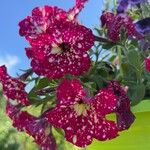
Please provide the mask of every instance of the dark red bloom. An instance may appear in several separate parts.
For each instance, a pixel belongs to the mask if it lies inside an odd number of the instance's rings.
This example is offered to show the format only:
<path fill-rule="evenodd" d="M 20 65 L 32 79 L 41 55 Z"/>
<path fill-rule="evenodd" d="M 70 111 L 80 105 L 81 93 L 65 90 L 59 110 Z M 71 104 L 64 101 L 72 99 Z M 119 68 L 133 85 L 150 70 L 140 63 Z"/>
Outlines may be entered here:
<path fill-rule="evenodd" d="M 20 111 L 20 109 L 13 105 L 9 103 L 7 103 L 6 110 L 7 115 L 11 118 L 13 122 L 13 126 L 16 128 L 20 131 L 24 131 L 25 132 L 29 135 L 33 137 L 35 141 L 42 149 L 43 150 L 56 150 L 56 143 L 51 131 L 51 127 L 49 126 L 48 125 L 47 121 L 43 118 L 38 118 L 34 116 L 33 116 L 25 111 Z"/>
<path fill-rule="evenodd" d="M 67 18 L 67 15 L 65 11 L 64 10 L 57 7 L 43 6 L 45 7 L 37 7 L 32 10 L 32 15 L 27 17 L 19 23 L 20 30 L 19 31 L 20 35 L 22 36 L 29 37 L 27 36 L 34 37 L 42 33 L 46 33 L 47 29 L 52 27 L 54 25 L 54 21 L 57 20 L 65 18 Z"/>
<path fill-rule="evenodd" d="M 29 42 L 32 48 L 27 48 L 26 51 L 27 56 L 31 59 L 31 64 L 33 71 L 40 75 L 46 76 L 49 78 L 58 78 L 62 77 L 67 74 L 76 75 L 80 75 L 84 73 L 89 70 L 91 62 L 87 51 L 93 46 L 95 38 L 91 30 L 83 26 L 78 24 L 75 18 L 82 9 L 84 5 L 87 0 L 76 0 L 76 5 L 71 9 L 67 13 L 63 10 L 56 7 L 52 7 L 48 6 L 40 7 L 33 9 L 32 14 L 25 19 L 19 23 L 20 29 L 20 35 L 25 36 Z"/>
<path fill-rule="evenodd" d="M 31 38 L 35 37 L 40 34 L 45 33 L 49 30 L 55 26 L 55 21 L 59 20 L 66 21 L 70 21 L 74 22 L 76 19 L 76 17 L 79 13 L 84 7 L 85 3 L 89 0 L 76 0 L 76 5 L 67 12 L 64 10 L 55 6 L 53 7 L 51 6 L 37 7 L 32 10 L 32 14 L 31 16 L 27 16 L 24 20 L 20 21 L 19 24 L 20 29 L 19 32 L 21 36 L 29 37 Z"/>
<path fill-rule="evenodd" d="M 112 13 L 108 12 L 104 12 L 101 17 L 102 25 L 106 25 L 106 27 L 108 30 L 108 36 L 113 42 L 117 42 L 119 40 L 120 36 L 121 30 L 124 30 L 126 33 L 128 38 L 129 37 L 140 39 L 143 38 L 142 34 L 139 34 L 141 33 L 137 31 L 135 24 L 134 24 L 132 19 L 129 17 L 123 14 L 121 14 L 113 15 Z"/>
<path fill-rule="evenodd" d="M 59 86 L 57 90 L 57 95 L 58 103 L 56 107 L 52 110 L 46 111 L 45 116 L 51 124 L 55 127 L 64 129 L 65 133 L 65 136 L 66 140 L 72 143 L 77 146 L 82 147 L 84 147 L 90 144 L 91 144 L 93 138 L 95 138 L 102 141 L 114 138 L 118 135 L 118 130 L 116 125 L 115 122 L 105 119 L 106 115 L 112 112 L 116 109 L 117 100 L 115 95 L 114 95 L 112 91 L 109 90 L 104 88 L 105 89 L 100 90 L 96 96 L 90 98 L 88 97 L 79 80 L 73 79 L 74 80 L 69 80 L 65 79 Z"/>
<path fill-rule="evenodd" d="M 67 74 L 76 75 L 80 75 L 86 72 L 90 67 L 91 62 L 89 56 L 86 52 L 93 46 L 94 42 L 94 37 L 91 30 L 81 25 L 70 23 L 72 22 L 64 22 L 58 21 L 55 25 L 56 29 L 53 30 L 53 34 L 51 36 L 50 34 L 38 36 L 36 39 L 30 39 L 30 42 L 32 46 L 32 48 L 27 48 L 26 51 L 27 55 L 31 60 L 31 65 L 33 69 L 33 71 L 37 73 L 38 75 L 42 75 L 46 76 L 50 78 L 58 78 L 62 77 Z"/>
<path fill-rule="evenodd" d="M 135 118 L 134 114 L 131 112 L 130 107 L 130 101 L 128 97 L 126 92 L 125 91 L 117 81 L 110 81 L 109 86 L 108 84 L 108 89 L 112 90 L 117 97 L 117 106 L 115 111 L 117 118 L 117 124 L 118 128 L 120 131 L 123 130 L 128 129 L 131 125 L 134 122 Z"/>
<path fill-rule="evenodd" d="M 106 12 L 104 11 L 100 18 L 102 26 L 102 27 L 105 26 L 108 28 L 109 28 L 111 23 L 112 23 L 115 16 L 115 14 L 111 12 Z"/>
<path fill-rule="evenodd" d="M 145 59 L 145 67 L 148 72 L 150 72 L 150 58 L 148 57 L 146 58 Z"/>
<path fill-rule="evenodd" d="M 28 105 L 30 104 L 28 98 L 27 99 L 27 94 L 25 90 L 25 85 L 26 87 L 25 83 L 24 83 L 18 78 L 14 78 L 10 76 L 7 74 L 7 70 L 5 66 L 1 66 L 0 69 L 0 81 L 2 84 L 3 88 L 3 92 L 6 97 L 11 100 L 15 100 L 19 103 L 23 105 Z"/>

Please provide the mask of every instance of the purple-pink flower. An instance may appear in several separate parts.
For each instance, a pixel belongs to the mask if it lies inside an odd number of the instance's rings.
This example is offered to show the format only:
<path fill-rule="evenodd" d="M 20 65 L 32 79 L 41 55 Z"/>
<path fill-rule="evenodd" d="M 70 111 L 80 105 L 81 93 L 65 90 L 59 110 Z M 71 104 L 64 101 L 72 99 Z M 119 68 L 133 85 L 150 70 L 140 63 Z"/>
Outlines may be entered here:
<path fill-rule="evenodd" d="M 29 16 L 25 19 L 19 23 L 20 29 L 20 35 L 25 36 L 32 47 L 26 48 L 26 52 L 27 56 L 31 59 L 31 64 L 33 71 L 39 75 L 42 75 L 52 79 L 60 78 L 68 74 L 77 76 L 82 74 L 88 71 L 90 67 L 91 63 L 90 58 L 87 52 L 94 44 L 95 39 L 93 34 L 91 30 L 80 24 L 76 21 L 76 17 L 81 10 L 84 6 L 84 5 L 87 0 L 77 0 L 75 7 L 71 10 L 67 12 L 63 11 L 63 10 L 56 7 L 45 6 L 41 8 L 39 7 L 35 8 L 32 12 L 32 16 Z M 71 20 L 69 16 L 75 14 Z"/>
<path fill-rule="evenodd" d="M 68 12 L 62 9 L 55 6 L 50 6 L 46 5 L 42 7 L 37 7 L 32 10 L 32 14 L 31 16 L 27 16 L 26 18 L 19 22 L 19 26 L 20 28 L 19 32 L 21 36 L 25 36 L 26 38 L 28 37 L 33 38 L 38 36 L 36 35 L 39 35 L 48 32 L 46 31 L 52 29 L 55 24 L 55 21 L 61 20 L 63 21 L 67 21 L 76 22 L 76 18 L 77 16 L 84 7 L 85 3 L 89 0 L 76 0 L 76 2 L 75 6 L 68 11 Z"/>
<path fill-rule="evenodd" d="M 130 37 L 139 39 L 143 38 L 143 35 L 139 32 L 138 31 L 136 28 L 135 24 L 134 24 L 132 19 L 129 17 L 123 14 L 118 14 L 116 15 L 112 13 L 108 12 L 103 12 L 102 16 L 101 17 L 101 21 L 103 26 L 105 25 L 108 30 L 108 36 L 113 42 L 117 42 L 119 40 L 120 36 L 121 30 L 124 30 L 126 33 L 127 37 Z"/>
<path fill-rule="evenodd" d="M 65 11 L 64 10 L 57 7 L 43 6 L 45 7 L 37 7 L 32 10 L 32 14 L 31 16 L 27 16 L 24 20 L 20 21 L 19 24 L 20 29 L 19 32 L 21 36 L 23 36 L 33 38 L 42 33 L 46 33 L 48 31 L 46 30 L 53 27 L 55 20 L 64 19 L 68 18 L 67 17 L 67 15 Z"/>
<path fill-rule="evenodd" d="M 117 98 L 117 106 L 115 111 L 117 120 L 117 126 L 120 132 L 121 131 L 129 128 L 133 122 L 134 122 L 135 118 L 134 114 L 131 112 L 130 107 L 130 101 L 125 90 L 123 89 L 119 83 L 120 82 L 114 81 L 110 81 L 108 85 L 108 89 L 112 90 L 116 96 Z"/>
<path fill-rule="evenodd" d="M 49 78 L 58 78 L 62 77 L 67 74 L 76 75 L 80 75 L 84 73 L 89 70 L 91 63 L 90 58 L 87 52 L 93 45 L 94 43 L 94 37 L 91 30 L 81 25 L 70 23 L 72 22 L 65 22 L 57 21 L 56 23 L 55 21 L 55 25 L 53 28 L 53 33 L 51 34 L 47 33 L 39 36 L 35 39 L 30 39 L 30 44 L 31 42 L 32 47 L 26 49 L 27 56 L 31 59 L 31 65 L 33 69 L 33 71 L 37 73 L 39 75 L 47 76 Z"/>
<path fill-rule="evenodd" d="M 13 123 L 13 125 L 18 131 L 22 131 L 27 133 L 29 135 L 33 137 L 35 142 L 43 149 L 41 150 L 56 150 L 56 142 L 52 134 L 51 130 L 51 126 L 49 126 L 47 121 L 43 118 L 38 118 L 32 115 L 25 111 L 21 111 L 19 108 L 19 106 L 14 106 L 10 103 L 8 102 L 6 106 L 6 114 L 9 116 Z"/>
<path fill-rule="evenodd" d="M 139 5 L 139 4 L 148 2 L 148 0 L 118 0 L 117 3 L 118 3 L 117 12 L 118 13 L 124 13 L 124 12 L 128 7 L 128 6 L 132 5 L 131 6 Z"/>
<path fill-rule="evenodd" d="M 0 66 L 0 82 L 2 83 L 3 89 L 3 93 L 7 98 L 9 100 L 15 100 L 19 103 L 23 105 L 29 105 L 30 103 L 28 99 L 28 96 L 25 90 L 25 88 L 26 84 L 22 82 L 19 78 L 14 78 L 8 75 L 7 70 L 5 66 Z"/>
<path fill-rule="evenodd" d="M 146 18 L 145 18 L 136 22 L 135 24 L 136 28 L 138 31 L 139 32 L 142 34 L 146 34 L 145 35 L 150 33 L 150 17 Z"/>
<path fill-rule="evenodd" d="M 115 122 L 106 119 L 106 115 L 111 113 L 115 110 L 116 110 L 117 103 L 117 99 L 116 97 L 111 90 L 104 88 L 99 91 L 98 94 L 93 97 L 88 97 L 85 90 L 84 89 L 79 80 L 74 79 L 70 80 L 69 79 L 65 79 L 59 86 L 57 89 L 57 106 L 52 110 L 46 111 L 45 116 L 48 120 L 54 127 L 61 128 L 64 130 L 66 140 L 70 142 L 79 147 L 84 147 L 90 144 L 94 138 L 102 141 L 114 138 L 118 135 L 118 130 Z"/>

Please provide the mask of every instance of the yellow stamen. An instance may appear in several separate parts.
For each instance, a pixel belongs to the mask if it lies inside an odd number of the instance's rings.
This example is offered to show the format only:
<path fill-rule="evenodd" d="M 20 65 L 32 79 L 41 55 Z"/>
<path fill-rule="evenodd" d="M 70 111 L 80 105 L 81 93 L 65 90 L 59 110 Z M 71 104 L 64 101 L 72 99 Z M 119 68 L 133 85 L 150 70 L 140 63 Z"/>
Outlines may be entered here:
<path fill-rule="evenodd" d="M 78 103 L 74 105 L 74 109 L 78 116 L 82 115 L 86 116 L 87 114 L 87 110 L 89 109 L 89 105 L 82 103 L 84 104 L 80 104 Z"/>

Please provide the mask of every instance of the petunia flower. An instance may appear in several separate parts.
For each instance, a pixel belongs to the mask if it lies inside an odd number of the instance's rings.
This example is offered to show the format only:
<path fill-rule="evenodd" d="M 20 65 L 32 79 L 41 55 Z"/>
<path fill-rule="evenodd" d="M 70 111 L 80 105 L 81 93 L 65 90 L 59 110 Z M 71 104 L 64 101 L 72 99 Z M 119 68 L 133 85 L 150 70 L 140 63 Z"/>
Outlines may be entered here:
<path fill-rule="evenodd" d="M 29 37 L 31 38 L 35 37 L 40 34 L 42 33 L 46 33 L 48 29 L 53 28 L 54 24 L 55 26 L 55 21 L 60 20 L 65 21 L 69 21 L 76 22 L 76 18 L 81 10 L 83 9 L 85 4 L 88 0 L 76 0 L 76 5 L 68 11 L 68 12 L 62 9 L 55 6 L 48 6 L 48 5 L 41 7 L 37 7 L 32 10 L 32 14 L 31 16 L 27 16 L 26 18 L 19 22 L 19 26 L 20 28 L 19 32 L 21 36 Z"/>
<path fill-rule="evenodd" d="M 112 13 L 108 12 L 103 12 L 103 13 L 101 17 L 101 21 L 103 26 L 105 25 L 108 30 L 108 36 L 113 42 L 117 42 L 119 40 L 121 31 L 124 30 L 125 30 L 125 31 L 127 35 L 127 37 L 135 38 L 139 39 L 143 38 L 143 35 L 139 32 L 138 31 L 136 28 L 135 24 L 134 24 L 132 19 L 129 17 L 123 14 L 119 14 L 113 15 Z"/>
<path fill-rule="evenodd" d="M 146 35 L 150 34 L 150 17 L 146 18 L 140 20 L 135 23 L 136 30 L 144 36 L 148 36 Z M 149 48 L 150 48 L 150 44 L 149 40 L 147 40 L 143 38 L 143 39 L 140 40 L 139 43 L 142 50 L 145 51 Z"/>
<path fill-rule="evenodd" d="M 117 12 L 118 13 L 124 13 L 127 8 L 131 5 L 132 6 L 138 5 L 139 4 L 148 2 L 148 0 L 118 0 L 117 3 L 118 3 Z"/>
<path fill-rule="evenodd" d="M 145 67 L 148 72 L 150 72 L 150 58 L 148 57 L 146 58 L 145 59 Z"/>
<path fill-rule="evenodd" d="M 113 23 L 113 19 L 115 18 L 115 14 L 111 12 L 103 11 L 102 15 L 100 17 L 102 27 L 105 26 L 108 28 L 110 27 L 111 23 Z"/>
<path fill-rule="evenodd" d="M 49 78 L 58 78 L 62 77 L 67 74 L 76 75 L 80 75 L 84 73 L 89 70 L 90 66 L 91 63 L 90 58 L 87 52 L 93 45 L 94 43 L 94 37 L 91 30 L 81 25 L 70 23 L 72 22 L 64 22 L 59 21 L 55 22 L 55 28 L 52 34 L 43 35 L 39 36 L 35 39 L 30 39 L 30 42 L 32 47 L 26 49 L 27 56 L 31 59 L 31 64 L 33 71 L 37 73 L 39 75 L 47 76 Z"/>
<path fill-rule="evenodd" d="M 47 6 L 41 7 L 37 7 L 32 10 L 32 14 L 31 16 L 27 16 L 24 20 L 20 21 L 19 24 L 20 29 L 19 32 L 21 36 L 23 36 L 28 37 L 28 36 L 33 38 L 42 33 L 46 33 L 47 29 L 52 27 L 54 25 L 54 21 L 56 20 L 63 19 L 61 18 L 65 19 L 67 18 L 67 14 L 64 10 L 57 7 L 52 7 L 45 5 Z"/>
<path fill-rule="evenodd" d="M 136 22 L 135 25 L 136 25 L 136 29 L 142 34 L 149 34 L 150 32 L 150 17 L 146 18 L 145 18 Z"/>
<path fill-rule="evenodd" d="M 108 87 L 108 89 L 112 90 L 117 97 L 117 106 L 115 111 L 117 119 L 117 126 L 120 131 L 128 129 L 134 121 L 135 119 L 135 117 L 133 113 L 131 112 L 130 107 L 130 101 L 127 95 L 126 87 L 125 90 L 123 89 L 119 83 L 120 82 L 114 81 L 110 81 Z"/>
<path fill-rule="evenodd" d="M 26 48 L 26 52 L 27 56 L 31 59 L 31 64 L 33 71 L 37 73 L 38 75 L 42 75 L 53 79 L 62 77 L 67 74 L 75 75 L 80 75 L 84 73 L 89 70 L 91 63 L 90 58 L 87 52 L 94 44 L 95 39 L 93 34 L 91 30 L 81 25 L 76 22 L 76 17 L 82 9 L 87 1 L 88 0 L 76 0 L 76 5 L 71 9 L 67 13 L 63 10 L 56 7 L 45 6 L 41 8 L 38 7 L 32 10 L 32 16 L 29 16 L 24 20 L 19 23 L 20 29 L 20 35 L 25 36 L 29 42 L 31 46 L 30 48 Z M 73 15 L 72 19 L 69 18 L 70 15 Z"/>
<path fill-rule="evenodd" d="M 8 75 L 7 70 L 5 66 L 0 66 L 0 82 L 2 83 L 3 89 L 3 93 L 7 98 L 9 100 L 15 100 L 19 103 L 23 105 L 29 105 L 30 103 L 28 99 L 27 92 L 26 94 L 25 87 L 26 85 L 18 78 L 14 78 Z"/>
<path fill-rule="evenodd" d="M 15 106 L 14 106 L 8 102 L 6 106 L 6 114 L 11 118 L 13 122 L 13 126 L 19 130 L 17 131 L 21 131 L 25 132 L 29 135 L 33 137 L 35 141 L 42 149 L 43 150 L 56 150 L 56 142 L 51 132 L 50 126 L 49 128 L 48 125 L 47 121 L 43 118 L 38 118 L 32 115 L 25 111 L 20 111 L 20 109 Z"/>
<path fill-rule="evenodd" d="M 106 115 L 111 113 L 112 112 L 116 109 L 117 101 L 116 97 L 111 90 L 105 89 L 105 88 L 99 91 L 98 94 L 93 97 L 88 97 L 84 89 L 79 80 L 73 79 L 71 80 L 65 79 L 59 86 L 57 90 L 57 98 L 58 102 L 56 107 L 53 109 L 45 112 L 45 116 L 52 125 L 57 128 L 62 128 L 64 131 L 66 140 L 79 147 L 84 147 L 90 144 L 94 138 L 101 141 L 108 140 L 114 138 L 118 135 L 118 130 L 116 125 L 114 121 L 111 121 L 106 119 Z"/>

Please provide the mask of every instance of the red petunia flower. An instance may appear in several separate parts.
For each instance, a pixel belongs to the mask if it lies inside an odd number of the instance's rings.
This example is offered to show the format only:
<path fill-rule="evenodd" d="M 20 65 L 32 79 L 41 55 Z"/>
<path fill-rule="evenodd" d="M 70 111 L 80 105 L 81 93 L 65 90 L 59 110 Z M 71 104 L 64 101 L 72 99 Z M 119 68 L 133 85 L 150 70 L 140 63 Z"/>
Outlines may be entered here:
<path fill-rule="evenodd" d="M 32 47 L 26 49 L 27 56 L 31 59 L 31 65 L 33 69 L 33 71 L 37 73 L 39 75 L 43 75 L 48 77 L 49 78 L 58 78 L 62 77 L 67 74 L 76 75 L 80 75 L 84 73 L 89 70 L 91 62 L 89 56 L 86 52 L 93 46 L 94 42 L 94 37 L 91 30 L 81 25 L 70 23 L 72 22 L 65 22 L 57 21 L 53 30 L 53 34 L 52 35 L 48 34 L 46 36 L 46 34 L 39 36 L 35 39 L 30 39 L 30 44 L 31 42 Z"/>
<path fill-rule="evenodd" d="M 108 89 L 112 90 L 117 97 L 117 106 L 115 111 L 117 118 L 117 124 L 118 128 L 120 131 L 128 129 L 134 121 L 135 120 L 135 116 L 134 115 L 131 111 L 130 106 L 130 101 L 128 97 L 126 92 L 117 81 L 110 81 L 108 87 Z"/>
<path fill-rule="evenodd" d="M 146 57 L 148 58 L 145 58 L 145 67 L 148 72 L 150 72 L 150 58 Z"/>
<path fill-rule="evenodd" d="M 87 1 L 88 0 L 76 0 L 76 5 L 71 9 L 67 13 L 63 10 L 56 7 L 45 6 L 41 8 L 39 7 L 35 8 L 32 12 L 32 16 L 29 16 L 25 19 L 19 23 L 20 29 L 20 35 L 25 36 L 29 42 L 32 48 L 26 48 L 26 52 L 27 56 L 31 59 L 31 64 L 33 71 L 40 75 L 46 76 L 49 78 L 58 78 L 62 77 L 67 74 L 76 75 L 80 75 L 84 73 L 89 70 L 91 62 L 89 56 L 87 52 L 94 44 L 95 39 L 93 34 L 91 30 L 77 23 L 75 18 L 82 9 Z M 68 18 L 72 15 L 72 19 Z"/>
<path fill-rule="evenodd" d="M 35 37 L 40 34 L 42 33 L 46 33 L 48 29 L 53 28 L 54 24 L 55 26 L 55 21 L 60 20 L 67 21 L 71 21 L 76 22 L 76 17 L 79 13 L 84 7 L 85 3 L 89 0 L 76 0 L 76 5 L 67 12 L 64 10 L 55 6 L 46 6 L 48 5 L 41 7 L 37 7 L 32 10 L 32 14 L 31 16 L 27 16 L 26 18 L 19 22 L 19 26 L 20 28 L 19 32 L 21 36 L 29 37 L 31 38 Z"/>
<path fill-rule="evenodd" d="M 65 79 L 59 86 L 57 90 L 57 95 L 58 103 L 56 107 L 52 110 L 46 111 L 45 116 L 48 120 L 54 127 L 61 128 L 64 130 L 66 140 L 72 143 L 77 146 L 82 147 L 84 147 L 90 144 L 91 144 L 93 138 L 104 141 L 110 139 L 115 138 L 118 134 L 118 130 L 116 125 L 114 121 L 110 121 L 106 119 L 106 115 L 112 112 L 116 109 L 117 101 L 116 97 L 113 93 L 113 92 L 105 88 L 99 91 L 99 92 L 96 96 L 89 98 L 88 97 L 79 80 L 73 79 L 74 80 L 69 80 Z"/>
<path fill-rule="evenodd" d="M 30 103 L 27 97 L 27 93 L 25 91 L 25 85 L 26 87 L 25 83 L 24 83 L 18 78 L 14 78 L 10 76 L 7 74 L 7 70 L 5 66 L 0 66 L 0 81 L 2 84 L 3 88 L 3 92 L 6 97 L 11 100 L 15 100 L 19 103 L 23 105 L 29 105 Z"/>
<path fill-rule="evenodd" d="M 7 115 L 11 118 L 13 122 L 13 126 L 19 130 L 17 131 L 23 131 L 27 133 L 29 135 L 33 137 L 35 141 L 42 149 L 43 150 L 56 150 L 56 142 L 51 132 L 50 126 L 48 129 L 48 124 L 46 120 L 43 118 L 38 118 L 34 116 L 33 116 L 25 111 L 21 111 L 15 106 L 14 106 L 8 102 L 6 106 L 6 111 Z"/>
<path fill-rule="evenodd" d="M 113 42 L 117 42 L 119 39 L 121 31 L 123 28 L 126 32 L 128 38 L 129 37 L 140 39 L 144 37 L 137 31 L 135 24 L 134 24 L 132 19 L 129 17 L 123 14 L 119 14 L 115 15 L 112 13 L 108 12 L 104 12 L 101 17 L 101 19 L 102 25 L 106 25 L 106 27 L 108 30 L 108 36 Z"/>
<path fill-rule="evenodd" d="M 115 14 L 111 12 L 106 12 L 104 11 L 100 18 L 102 27 L 105 26 L 108 28 L 110 27 L 111 23 L 112 23 L 115 16 Z"/>
<path fill-rule="evenodd" d="M 19 22 L 19 26 L 20 28 L 19 32 L 21 36 L 25 36 L 26 37 L 31 36 L 29 37 L 34 37 L 42 33 L 46 33 L 47 29 L 52 27 L 54 25 L 54 21 L 57 20 L 67 18 L 67 15 L 65 11 L 64 10 L 57 7 L 43 6 L 45 7 L 37 7 L 32 10 L 32 16 L 28 16 L 23 20 Z"/>

